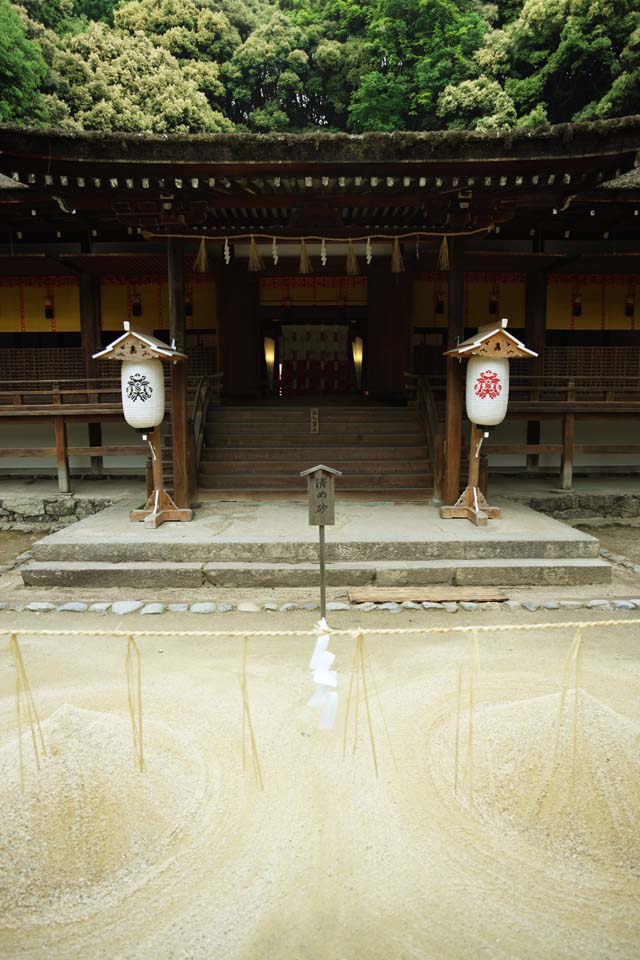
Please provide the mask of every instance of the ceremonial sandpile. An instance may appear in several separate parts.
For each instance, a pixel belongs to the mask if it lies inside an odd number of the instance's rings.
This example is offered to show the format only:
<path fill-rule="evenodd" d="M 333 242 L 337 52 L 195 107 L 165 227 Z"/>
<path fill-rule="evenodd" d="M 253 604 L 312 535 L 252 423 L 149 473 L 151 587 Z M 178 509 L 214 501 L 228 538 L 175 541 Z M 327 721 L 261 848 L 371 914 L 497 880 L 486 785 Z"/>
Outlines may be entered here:
<path fill-rule="evenodd" d="M 137 768 L 125 666 L 126 638 L 88 637 L 23 638 L 20 643 L 46 747 L 37 770 L 28 723 L 22 722 L 24 785 L 21 790 L 13 669 L 0 669 L 0 957 L 12 960 L 338 960 L 470 960 L 637 960 L 640 924 L 640 713 L 637 626 L 583 640 L 566 630 L 442 636 L 364 636 L 330 636 L 340 700 L 335 729 L 318 730 L 319 713 L 307 706 L 312 690 L 308 667 L 313 637 L 140 637 L 144 771 Z M 343 749 L 349 682 L 359 648 L 365 671 L 352 687 L 344 758 Z"/>
<path fill-rule="evenodd" d="M 29 754 L 30 734 L 23 734 L 23 748 L 26 757 L 24 790 L 20 788 L 17 738 L 0 751 L 0 802 L 2 810 L 2 842 L 0 846 L 0 902 L 2 906 L 2 926 L 18 928 L 24 924 L 70 923 L 131 895 L 161 863 L 181 827 L 185 824 L 197 785 L 195 768 L 183 748 L 172 742 L 170 731 L 158 729 L 157 723 L 150 725 L 148 767 L 142 776 L 132 764 L 131 729 L 128 717 L 62 705 L 41 725 L 48 753 L 41 758 L 39 771 Z"/>

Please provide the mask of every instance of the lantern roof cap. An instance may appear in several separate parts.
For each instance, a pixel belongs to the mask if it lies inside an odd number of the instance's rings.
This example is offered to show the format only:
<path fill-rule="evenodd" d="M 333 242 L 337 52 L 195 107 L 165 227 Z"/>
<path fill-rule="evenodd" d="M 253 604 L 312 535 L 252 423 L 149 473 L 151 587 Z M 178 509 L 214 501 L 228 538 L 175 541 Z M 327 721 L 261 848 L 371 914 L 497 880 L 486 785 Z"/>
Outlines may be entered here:
<path fill-rule="evenodd" d="M 147 333 L 132 329 L 128 320 L 124 322 L 124 333 L 105 348 L 93 355 L 93 359 L 112 359 L 121 360 L 126 359 L 124 348 L 131 343 L 139 343 L 144 349 L 147 358 L 155 358 L 163 360 L 177 361 L 187 359 L 187 355 L 179 351 L 175 347 L 171 346 Z"/>
<path fill-rule="evenodd" d="M 323 471 L 336 476 L 342 476 L 342 472 L 336 469 L 327 466 L 322 464 L 320 464 L 300 472 L 300 476 L 303 477 L 310 475 L 314 473 Z"/>
<path fill-rule="evenodd" d="M 507 330 L 508 319 L 504 318 L 500 321 L 479 328 L 475 334 L 445 352 L 443 356 L 450 356 L 462 358 L 471 356 L 503 353 L 506 358 L 523 358 L 538 357 L 537 353 L 527 347 L 517 338 Z"/>

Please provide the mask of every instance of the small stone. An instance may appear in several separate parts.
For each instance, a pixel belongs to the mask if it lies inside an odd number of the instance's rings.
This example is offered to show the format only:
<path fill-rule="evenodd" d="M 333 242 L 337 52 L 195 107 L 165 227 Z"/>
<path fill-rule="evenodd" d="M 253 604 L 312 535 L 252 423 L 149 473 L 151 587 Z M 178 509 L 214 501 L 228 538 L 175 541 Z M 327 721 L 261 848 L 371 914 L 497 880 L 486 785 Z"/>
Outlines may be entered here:
<path fill-rule="evenodd" d="M 611 553 L 608 558 L 611 563 L 615 563 L 618 564 L 622 562 L 625 558 L 622 556 L 618 554 Z"/>
<path fill-rule="evenodd" d="M 298 604 L 292 602 L 288 602 L 280 606 L 279 610 L 284 613 L 293 611 L 301 608 Z"/>
<path fill-rule="evenodd" d="M 633 601 L 623 599 L 621 600 L 613 600 L 613 605 L 616 609 L 631 610 L 635 609 Z"/>
<path fill-rule="evenodd" d="M 403 609 L 416 610 L 421 609 L 420 604 L 412 601 L 404 601 L 401 605 Z"/>
<path fill-rule="evenodd" d="M 89 612 L 101 613 L 105 613 L 109 610 L 111 606 L 111 602 L 96 602 L 89 605 Z"/>
<path fill-rule="evenodd" d="M 76 601 L 72 601 L 63 604 L 58 607 L 58 612 L 85 612 L 88 608 L 88 604 L 83 602 Z"/>
<path fill-rule="evenodd" d="M 25 606 L 25 610 L 36 612 L 42 612 L 54 610 L 56 609 L 56 605 L 52 603 L 48 602 L 31 602 Z"/>
<path fill-rule="evenodd" d="M 310 601 L 303 604 L 303 609 L 309 611 L 314 611 L 319 609 L 319 604 L 315 602 Z"/>
<path fill-rule="evenodd" d="M 379 605 L 378 609 L 388 611 L 388 612 L 399 613 L 402 609 L 399 603 L 393 602 L 386 602 Z"/>
<path fill-rule="evenodd" d="M 173 603 L 168 605 L 168 609 L 170 612 L 177 613 L 185 612 L 189 609 L 189 605 L 186 603 Z"/>
<path fill-rule="evenodd" d="M 626 567 L 624 568 L 632 569 L 635 565 L 633 561 L 628 559 L 624 559 L 622 562 L 622 566 Z"/>
<path fill-rule="evenodd" d="M 606 550 L 608 549 L 601 548 L 600 551 L 600 555 L 605 558 L 608 558 L 610 555 L 610 551 Z"/>
<path fill-rule="evenodd" d="M 550 610 L 555 610 L 560 609 L 560 606 L 558 602 L 554 601 L 548 601 L 543 604 L 543 608 Z"/>
<path fill-rule="evenodd" d="M 327 611 L 334 611 L 332 612 L 341 611 L 345 611 L 351 609 L 349 604 L 337 601 L 329 601 L 326 605 Z"/>
<path fill-rule="evenodd" d="M 535 601 L 526 601 L 521 605 L 530 612 L 534 612 L 540 609 L 540 604 Z"/>
<path fill-rule="evenodd" d="M 34 528 L 33 524 L 25 523 L 14 523 L 11 529 L 16 532 L 27 533 L 34 533 Z"/>
<path fill-rule="evenodd" d="M 584 605 L 583 601 L 573 600 L 561 600 L 558 602 L 561 609 L 581 609 Z"/>
<path fill-rule="evenodd" d="M 487 601 L 478 603 L 478 608 L 482 611 L 490 611 L 499 610 L 501 606 L 500 602 L 494 601 Z"/>
<path fill-rule="evenodd" d="M 376 603 L 369 601 L 365 601 L 367 602 L 360 603 L 356 605 L 357 609 L 363 612 L 370 612 L 376 609 Z"/>
<path fill-rule="evenodd" d="M 273 612 L 277 612 L 279 609 L 278 605 L 272 602 L 268 602 L 263 605 L 263 609 L 266 611 Z"/>
<path fill-rule="evenodd" d="M 593 599 L 587 603 L 588 608 L 592 609 L 611 610 L 613 608 L 610 602 L 604 599 Z"/>
<path fill-rule="evenodd" d="M 452 614 L 458 612 L 458 604 L 455 602 L 445 602 L 441 605 L 445 611 Z"/>
<path fill-rule="evenodd" d="M 519 601 L 509 599 L 503 602 L 502 605 L 503 609 L 511 611 L 512 610 L 520 609 L 522 605 Z"/>
<path fill-rule="evenodd" d="M 632 598 L 630 598 L 630 602 L 633 603 L 635 608 L 640 608 L 640 599 Z"/>
<path fill-rule="evenodd" d="M 255 613 L 260 612 L 260 607 L 253 602 L 249 601 L 245 601 L 238 604 L 237 608 L 239 612 L 248 612 Z"/>
<path fill-rule="evenodd" d="M 164 604 L 157 602 L 152 602 L 146 604 L 140 611 L 140 615 L 144 615 L 163 614 L 166 608 Z"/>
<path fill-rule="evenodd" d="M 434 609 L 442 609 L 443 607 L 442 603 L 429 601 L 423 601 L 422 604 L 423 609 L 427 610 Z"/>
<path fill-rule="evenodd" d="M 218 612 L 223 613 L 229 612 L 235 610 L 235 605 L 231 602 L 223 602 L 218 605 Z"/>
<path fill-rule="evenodd" d="M 119 615 L 123 615 L 135 612 L 141 608 L 144 605 L 142 601 L 117 601 L 112 604 L 112 613 Z"/>
<path fill-rule="evenodd" d="M 199 602 L 191 604 L 189 608 L 189 612 L 197 614 L 213 614 L 216 610 L 216 604 L 211 602 Z"/>
<path fill-rule="evenodd" d="M 8 609 L 8 603 L 4 602 L 0 602 L 0 610 L 3 610 Z"/>
<path fill-rule="evenodd" d="M 636 574 L 640 574 L 640 565 L 634 564 L 632 568 L 633 573 Z"/>
<path fill-rule="evenodd" d="M 472 601 L 461 601 L 459 605 L 463 609 L 467 611 L 473 611 L 477 610 L 477 603 Z"/>

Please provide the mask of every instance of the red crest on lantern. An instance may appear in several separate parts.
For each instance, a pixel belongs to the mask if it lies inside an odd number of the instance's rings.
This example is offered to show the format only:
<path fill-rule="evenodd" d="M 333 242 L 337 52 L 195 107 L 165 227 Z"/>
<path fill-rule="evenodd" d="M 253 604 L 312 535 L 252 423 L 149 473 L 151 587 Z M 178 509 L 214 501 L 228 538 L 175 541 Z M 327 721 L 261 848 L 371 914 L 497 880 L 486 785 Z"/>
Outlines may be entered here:
<path fill-rule="evenodd" d="M 502 391 L 502 384 L 499 376 L 495 371 L 487 370 L 481 373 L 476 380 L 474 386 L 474 391 L 479 398 L 483 399 L 487 397 L 493 399 L 497 398 Z"/>

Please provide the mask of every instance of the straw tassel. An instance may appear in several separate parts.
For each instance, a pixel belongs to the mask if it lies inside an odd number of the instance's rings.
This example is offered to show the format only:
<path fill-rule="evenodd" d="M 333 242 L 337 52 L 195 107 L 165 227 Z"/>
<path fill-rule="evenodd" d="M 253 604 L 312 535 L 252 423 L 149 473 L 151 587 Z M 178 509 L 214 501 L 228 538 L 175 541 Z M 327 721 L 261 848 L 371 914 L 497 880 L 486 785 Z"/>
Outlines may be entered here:
<path fill-rule="evenodd" d="M 398 238 L 396 237 L 393 242 L 392 250 L 391 267 L 392 273 L 397 274 L 404 272 L 404 264 Z"/>
<path fill-rule="evenodd" d="M 447 237 L 446 233 L 443 237 L 439 250 L 438 261 L 438 269 L 441 271 L 449 271 L 449 253 Z"/>
<path fill-rule="evenodd" d="M 258 272 L 263 270 L 263 262 L 257 247 L 254 236 L 251 234 L 250 241 L 249 264 L 248 268 L 250 272 Z"/>
<path fill-rule="evenodd" d="M 352 241 L 349 239 L 348 246 L 348 252 L 346 264 L 346 269 L 347 275 L 354 276 L 359 275 L 359 267 L 357 258 L 354 251 Z"/>
<path fill-rule="evenodd" d="M 224 246 L 223 250 L 225 263 L 228 265 L 230 263 L 231 257 L 230 245 L 229 244 L 228 237 L 225 237 Z"/>
<path fill-rule="evenodd" d="M 206 243 L 204 238 L 202 238 L 199 247 L 198 252 L 193 267 L 194 272 L 205 273 L 208 271 L 208 260 L 206 248 Z"/>
<path fill-rule="evenodd" d="M 299 273 L 304 275 L 313 273 L 312 265 L 308 254 L 304 238 L 302 238 L 300 242 L 300 252 Z"/>

